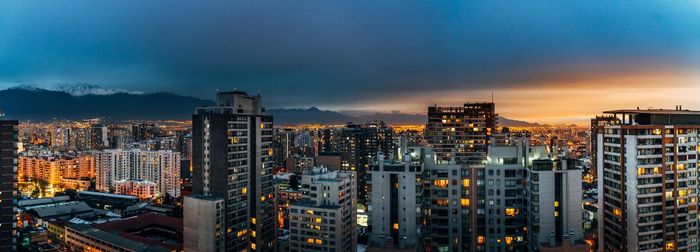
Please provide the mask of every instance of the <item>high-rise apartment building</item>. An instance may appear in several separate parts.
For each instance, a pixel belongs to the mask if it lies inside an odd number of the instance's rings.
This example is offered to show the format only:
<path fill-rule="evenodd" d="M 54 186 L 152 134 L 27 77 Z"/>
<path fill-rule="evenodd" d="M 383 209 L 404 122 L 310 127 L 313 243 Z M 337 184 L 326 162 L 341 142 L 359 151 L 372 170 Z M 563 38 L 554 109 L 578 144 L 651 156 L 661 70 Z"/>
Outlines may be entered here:
<path fill-rule="evenodd" d="M 599 251 L 698 251 L 698 239 L 697 164 L 698 130 L 700 126 L 700 112 L 684 110 L 678 107 L 674 110 L 617 110 L 603 112 L 620 119 L 620 124 L 598 126 L 596 138 L 597 144 L 594 149 L 598 171 Z"/>
<path fill-rule="evenodd" d="M 529 251 L 561 251 L 566 247 L 570 252 L 579 251 L 583 252 L 589 251 L 589 247 L 583 242 L 582 187 L 582 170 L 576 167 L 576 159 L 538 159 L 533 161 L 531 166 L 527 171 L 527 183 L 529 199 L 524 202 L 528 204 L 526 213 L 529 214 L 527 223 Z"/>
<path fill-rule="evenodd" d="M 58 185 L 62 183 L 62 179 L 84 179 L 89 180 L 95 177 L 95 170 L 92 156 L 88 154 L 80 154 L 73 156 L 20 156 L 18 162 L 18 177 L 19 181 L 25 182 L 33 180 L 41 180 L 54 185 Z"/>
<path fill-rule="evenodd" d="M 423 156 L 424 148 L 418 147 L 410 149 L 402 148 L 405 152 L 398 160 L 386 159 L 383 154 L 379 155 L 377 164 L 372 166 L 370 173 L 372 190 L 369 211 L 370 215 L 370 242 L 372 246 L 405 249 L 418 247 L 420 240 L 420 209 L 422 197 L 421 178 L 423 171 Z"/>
<path fill-rule="evenodd" d="M 157 193 L 163 196 L 168 195 L 172 197 L 180 197 L 180 154 L 169 150 L 151 151 L 136 149 L 109 149 L 111 150 L 94 151 L 93 153 L 96 181 L 96 190 L 106 192 L 115 191 L 115 183 L 119 181 L 139 180 L 143 180 L 155 183 Z"/>
<path fill-rule="evenodd" d="M 260 96 L 252 96 L 240 91 L 217 93 L 217 106 L 197 108 L 193 117 L 192 147 L 193 151 L 193 194 L 216 197 L 224 199 L 224 241 L 223 246 L 226 251 L 275 251 L 277 238 L 276 225 L 276 214 L 274 193 L 272 152 L 273 133 L 272 116 L 265 113 Z"/>
<path fill-rule="evenodd" d="M 380 121 L 374 121 L 363 124 L 357 124 L 349 123 L 342 129 L 340 137 L 339 148 L 342 170 L 356 171 L 358 178 L 358 202 L 365 206 L 369 197 L 369 192 L 367 170 L 369 170 L 369 166 L 376 162 L 377 152 L 381 152 L 388 156 L 395 154 L 394 132 L 392 128 Z"/>
<path fill-rule="evenodd" d="M 598 152 L 594 151 L 594 150 L 598 144 L 598 140 L 596 136 L 600 133 L 599 131 L 603 129 L 603 126 L 610 125 L 617 125 L 621 122 L 617 117 L 610 115 L 606 115 L 602 116 L 597 116 L 591 119 L 591 126 L 590 131 L 591 133 L 589 149 L 591 163 L 590 166 L 591 175 L 595 177 L 597 174 L 597 161 L 596 163 Z"/>
<path fill-rule="evenodd" d="M 102 124 L 93 124 L 90 129 L 90 145 L 91 149 L 96 150 L 97 150 L 109 147 L 108 127 Z"/>
<path fill-rule="evenodd" d="M 421 216 L 423 225 L 422 250 L 428 251 L 527 251 L 527 185 L 526 181 L 527 169 L 534 159 L 547 157 L 546 148 L 542 145 L 530 145 L 528 133 L 515 133 L 501 134 L 491 137 L 487 156 L 481 165 L 456 164 L 455 160 L 447 161 L 427 150 L 424 156 L 424 170 L 422 178 L 422 209 Z"/>
<path fill-rule="evenodd" d="M 461 107 L 444 107 L 432 106 L 428 108 L 428 121 L 425 131 L 425 138 L 439 159 L 448 161 L 454 158 L 457 163 L 470 165 L 475 164 L 481 164 L 485 161 L 490 138 L 497 128 L 497 119 L 498 115 L 495 112 L 495 104 L 484 102 L 482 103 L 466 103 Z"/>
<path fill-rule="evenodd" d="M 534 145 L 529 142 L 530 135 L 527 131 L 495 134 L 490 141 L 486 163 L 483 167 L 483 177 L 476 177 L 477 181 L 483 178 L 484 190 L 483 195 L 478 192 L 477 202 L 472 206 L 477 213 L 477 223 L 483 215 L 483 225 L 478 224 L 471 230 L 476 230 L 478 243 L 482 241 L 485 251 L 527 251 L 528 218 L 527 213 L 527 169 L 535 159 L 548 158 L 547 148 L 543 145 Z"/>
<path fill-rule="evenodd" d="M 357 250 L 356 215 L 356 173 L 352 171 L 330 171 L 324 167 L 319 167 L 302 175 L 301 182 L 302 200 L 294 203 L 290 207 L 290 252 L 319 251 L 353 252 Z"/>
<path fill-rule="evenodd" d="M 14 190 L 17 179 L 17 153 L 18 131 L 18 121 L 6 120 L 0 120 L 0 251 L 16 251 L 16 215 L 13 204 Z"/>

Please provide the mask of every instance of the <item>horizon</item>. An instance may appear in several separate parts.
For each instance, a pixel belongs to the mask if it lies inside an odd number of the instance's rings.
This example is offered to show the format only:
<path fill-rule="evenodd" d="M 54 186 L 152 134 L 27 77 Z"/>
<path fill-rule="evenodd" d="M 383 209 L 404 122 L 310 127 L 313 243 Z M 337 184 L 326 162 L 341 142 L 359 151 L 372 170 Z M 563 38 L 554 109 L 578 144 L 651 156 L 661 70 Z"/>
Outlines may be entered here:
<path fill-rule="evenodd" d="M 700 102 L 692 96 L 700 85 L 700 28 L 699 3 L 668 4 L 663 2 L 610 3 L 562 2 L 546 4 L 537 2 L 495 2 L 455 3 L 404 1 L 399 3 L 366 1 L 341 2 L 313 1 L 305 3 L 198 2 L 163 5 L 156 1 L 136 6 L 114 2 L 60 1 L 39 5 L 13 0 L 0 2 L 0 33 L 4 39 L 0 45 L 0 89 L 25 84 L 47 89 L 61 84 L 84 83 L 115 89 L 167 92 L 210 99 L 216 91 L 235 88 L 264 94 L 266 107 L 281 108 L 317 107 L 325 110 L 424 113 L 428 105 L 457 105 L 470 101 L 490 100 L 493 92 L 499 113 L 508 118 L 541 123 L 582 123 L 603 110 L 642 107 L 666 108 L 681 104 L 687 107 L 700 107 Z"/>

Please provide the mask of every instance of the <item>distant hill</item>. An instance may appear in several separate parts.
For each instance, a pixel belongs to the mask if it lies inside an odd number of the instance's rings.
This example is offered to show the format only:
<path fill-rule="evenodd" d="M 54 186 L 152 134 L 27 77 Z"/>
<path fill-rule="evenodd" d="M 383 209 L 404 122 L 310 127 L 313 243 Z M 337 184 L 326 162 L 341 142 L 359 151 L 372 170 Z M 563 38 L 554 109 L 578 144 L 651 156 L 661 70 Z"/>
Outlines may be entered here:
<path fill-rule="evenodd" d="M 55 119 L 81 119 L 103 117 L 108 120 L 141 120 L 190 119 L 195 107 L 214 104 L 214 102 L 207 100 L 161 92 L 157 93 L 145 93 L 141 94 L 116 92 L 102 95 L 86 93 L 80 96 L 72 95 L 63 91 L 54 91 L 36 88 L 18 87 L 0 91 L 0 110 L 4 111 L 9 118 L 24 120 L 37 120 L 41 121 Z"/>
<path fill-rule="evenodd" d="M 116 89 L 104 89 L 97 86 L 86 84 L 72 86 L 60 86 L 55 90 L 50 90 L 31 87 L 17 87 L 4 90 L 0 90 L 0 110 L 12 119 L 45 121 L 55 119 L 67 119 L 72 120 L 102 117 L 108 120 L 189 120 L 196 107 L 215 105 L 213 101 L 163 92 L 153 93 Z M 307 123 L 330 124 L 344 124 L 348 122 L 363 122 L 375 120 L 381 120 L 391 124 L 412 124 L 416 125 L 425 124 L 427 120 L 426 116 L 422 114 L 411 114 L 395 112 L 389 113 L 356 113 L 321 110 L 315 107 L 308 108 L 284 109 L 267 109 L 268 113 L 274 116 L 274 124 L 298 124 Z M 539 124 L 500 117 L 499 125 L 509 127 L 525 127 L 544 126 Z"/>
<path fill-rule="evenodd" d="M 343 124 L 347 122 L 363 122 L 375 120 L 381 120 L 390 124 L 406 124 L 421 125 L 427 123 L 427 116 L 422 114 L 392 113 L 363 113 L 355 115 L 351 115 L 347 112 L 343 113 L 334 111 L 321 110 L 315 107 L 307 109 L 271 109 L 267 111 L 274 116 L 274 120 L 276 124 L 296 124 L 307 123 L 330 124 Z M 503 117 L 499 117 L 499 126 L 506 127 L 534 127 L 547 126 L 536 123 L 532 123 L 524 121 L 510 119 Z"/>

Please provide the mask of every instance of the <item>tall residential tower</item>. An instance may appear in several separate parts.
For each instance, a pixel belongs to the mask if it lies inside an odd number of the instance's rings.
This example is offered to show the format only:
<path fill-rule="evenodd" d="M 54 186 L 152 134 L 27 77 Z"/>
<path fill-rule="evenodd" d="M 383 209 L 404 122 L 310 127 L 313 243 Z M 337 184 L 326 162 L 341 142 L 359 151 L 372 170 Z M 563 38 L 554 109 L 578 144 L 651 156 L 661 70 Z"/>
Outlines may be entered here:
<path fill-rule="evenodd" d="M 224 199 L 225 214 L 224 219 L 225 234 L 224 241 L 226 251 L 275 251 L 277 238 L 275 217 L 272 154 L 272 143 L 273 139 L 272 116 L 266 114 L 260 96 L 252 96 L 240 91 L 217 93 L 217 106 L 197 108 L 193 118 L 193 134 L 192 138 L 193 158 L 193 193 L 200 195 Z"/>
<path fill-rule="evenodd" d="M 598 126 L 596 138 L 597 144 L 594 148 L 598 170 L 599 251 L 698 251 L 697 157 L 698 133 L 700 126 L 700 111 L 687 111 L 679 107 L 674 110 L 617 110 L 604 112 L 620 119 L 620 124 Z"/>

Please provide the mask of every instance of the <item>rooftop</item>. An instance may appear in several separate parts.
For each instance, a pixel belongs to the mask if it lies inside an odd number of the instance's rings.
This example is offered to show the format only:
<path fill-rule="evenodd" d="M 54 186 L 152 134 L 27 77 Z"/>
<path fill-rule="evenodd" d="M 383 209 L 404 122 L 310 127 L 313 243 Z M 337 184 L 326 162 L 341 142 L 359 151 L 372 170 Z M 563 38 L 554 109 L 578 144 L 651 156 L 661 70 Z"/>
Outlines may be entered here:
<path fill-rule="evenodd" d="M 662 109 L 648 109 L 644 110 L 636 109 L 623 109 L 619 110 L 612 110 L 602 112 L 605 114 L 647 114 L 670 115 L 700 115 L 700 111 L 690 110 L 684 110 Z"/>

